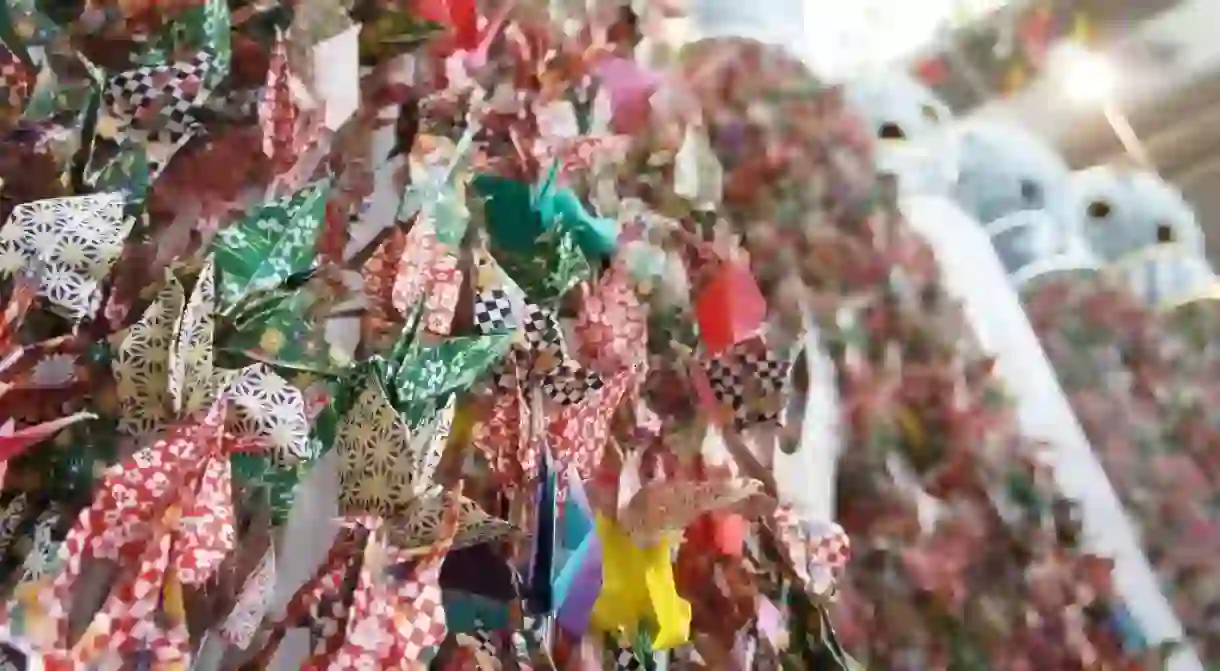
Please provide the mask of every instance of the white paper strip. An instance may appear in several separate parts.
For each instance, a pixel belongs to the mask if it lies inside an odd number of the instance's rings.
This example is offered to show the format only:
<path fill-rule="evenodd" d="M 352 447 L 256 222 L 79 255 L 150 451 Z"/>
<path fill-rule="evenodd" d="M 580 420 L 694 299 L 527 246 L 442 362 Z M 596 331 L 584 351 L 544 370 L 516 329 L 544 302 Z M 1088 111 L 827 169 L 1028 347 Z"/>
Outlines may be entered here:
<path fill-rule="evenodd" d="M 1070 406 L 996 254 L 982 228 L 955 205 L 944 198 L 916 197 L 903 200 L 902 210 L 910 224 L 934 250 L 949 293 L 962 302 L 966 316 L 983 347 L 997 358 L 997 372 L 1015 398 L 1018 423 L 1024 435 L 1054 448 L 1056 482 L 1065 496 L 1078 502 L 1083 515 L 1084 545 L 1089 551 L 1115 560 L 1113 575 L 1118 592 L 1151 643 L 1183 640 L 1183 628 L 1163 592 L 1123 507 Z M 1193 649 L 1183 645 L 1170 661 L 1168 671 L 1202 671 L 1203 667 Z"/>

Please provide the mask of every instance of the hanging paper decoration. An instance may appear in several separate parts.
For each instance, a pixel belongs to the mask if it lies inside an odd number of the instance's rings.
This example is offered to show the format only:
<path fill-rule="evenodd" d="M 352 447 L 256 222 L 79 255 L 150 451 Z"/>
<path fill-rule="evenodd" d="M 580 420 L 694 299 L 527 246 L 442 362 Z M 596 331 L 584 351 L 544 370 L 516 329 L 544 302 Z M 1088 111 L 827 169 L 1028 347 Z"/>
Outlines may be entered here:
<path fill-rule="evenodd" d="M 292 275 L 309 270 L 317 235 L 324 217 L 324 206 L 329 187 L 327 183 L 316 183 L 282 199 L 261 205 L 248 214 L 240 225 L 225 229 L 218 234 L 214 247 L 220 278 L 218 298 L 227 311 L 255 291 L 272 289 L 286 282 Z"/>
<path fill-rule="evenodd" d="M 0 570 L 13 587 L 0 614 L 0 637 L 55 668 L 183 668 L 242 657 L 253 669 L 284 663 L 310 669 L 649 668 L 688 662 L 716 668 L 854 668 L 847 647 L 884 669 L 945 661 L 983 668 L 1129 667 L 1135 661 L 1105 643 L 1124 623 L 1108 600 L 1108 565 L 1073 546 L 1070 524 L 1044 516 L 1051 485 L 1012 471 L 1032 450 L 1010 430 L 986 365 L 975 360 L 939 287 L 933 258 L 879 194 L 862 127 L 795 59 L 759 42 L 717 38 L 672 51 L 656 28 L 675 7 L 596 9 L 506 3 L 487 16 L 475 2 L 290 2 L 91 3 L 80 14 L 21 0 L 0 11 L 0 112 L 12 132 L 0 151 L 0 279 L 5 311 L 0 321 Z M 826 445 L 838 443 L 839 524 L 804 517 L 783 471 Z M 832 384 L 850 426 L 830 437 L 793 407 Z M 824 328 L 837 370 L 811 380 L 796 366 L 804 329 Z M 305 519 L 311 532 L 338 532 L 323 558 L 309 555 L 295 523 L 332 497 L 339 519 Z M 1036 59 L 1057 27 L 1052 13 L 1025 27 L 1013 52 Z M 1160 263 L 1157 286 L 1185 287 Z M 291 661 L 291 637 L 305 638 L 304 659 Z M 1098 616 L 1062 628 L 1064 611 Z M 964 598 L 990 617 L 961 616 Z M 634 54 L 669 54 L 646 65 Z"/>
<path fill-rule="evenodd" d="M 51 199 L 18 205 L 13 211 L 0 236 L 0 274 L 10 277 L 24 266 L 39 267 L 39 294 L 66 318 L 78 322 L 92 315 L 99 305 L 99 284 L 119 256 L 132 222 L 123 215 L 124 198 L 121 194 L 107 193 L 98 195 Z"/>
<path fill-rule="evenodd" d="M 276 173 L 284 173 L 290 170 L 315 138 L 317 121 L 310 114 L 302 114 L 293 91 L 293 74 L 289 67 L 288 53 L 283 32 L 277 32 L 267 71 L 267 77 L 259 99 L 258 115 L 263 137 L 263 153 L 272 160 Z"/>

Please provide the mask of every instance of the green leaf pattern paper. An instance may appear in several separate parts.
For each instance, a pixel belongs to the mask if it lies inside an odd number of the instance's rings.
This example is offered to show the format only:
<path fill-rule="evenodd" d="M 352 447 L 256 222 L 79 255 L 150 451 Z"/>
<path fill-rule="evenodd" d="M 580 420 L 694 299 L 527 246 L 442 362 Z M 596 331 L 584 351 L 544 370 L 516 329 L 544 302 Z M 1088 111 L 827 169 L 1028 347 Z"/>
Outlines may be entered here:
<path fill-rule="evenodd" d="M 308 473 L 313 463 L 320 454 L 320 442 L 310 441 L 310 452 L 307 458 L 293 465 L 276 465 L 270 457 L 253 454 L 236 454 L 231 457 L 235 481 L 260 503 L 268 506 L 272 524 L 279 525 L 286 523 L 293 504 L 297 487 Z"/>
<path fill-rule="evenodd" d="M 424 347 L 410 353 L 399 367 L 393 383 L 393 389 L 399 409 L 423 403 L 469 387 L 507 353 L 513 342 L 514 334 L 505 333 L 485 336 L 452 338 L 436 346 Z"/>
<path fill-rule="evenodd" d="M 159 37 L 137 61 L 142 65 L 161 65 L 173 60 L 175 55 L 189 50 L 207 53 L 211 58 L 204 83 L 209 88 L 214 88 L 228 75 L 232 60 L 231 14 L 227 0 L 206 0 L 200 4 L 185 11 L 167 27 Z"/>
<path fill-rule="evenodd" d="M 426 217 L 435 229 L 437 241 L 442 245 L 456 250 L 465 235 L 470 217 L 464 174 L 459 168 L 469 158 L 473 144 L 473 128 L 457 144 L 443 143 L 421 158 L 412 156 L 409 165 L 411 180 L 405 191 L 397 218 L 404 222 L 419 212 Z"/>
<path fill-rule="evenodd" d="M 504 270 L 534 303 L 551 304 L 557 301 L 571 289 L 591 275 L 590 264 L 571 236 L 564 234 L 548 234 L 540 238 L 532 251 L 525 254 L 519 254 L 493 247 L 493 255 Z"/>
<path fill-rule="evenodd" d="M 247 215 L 243 221 L 219 232 L 213 247 L 221 274 L 220 303 L 227 310 L 252 292 L 271 289 L 280 285 L 292 275 L 307 270 L 315 259 L 315 244 L 323 219 L 329 183 L 319 182 L 308 186 L 291 196 L 262 205 Z"/>
<path fill-rule="evenodd" d="M 35 122 L 48 121 L 61 115 L 73 112 L 83 116 L 97 96 L 97 82 L 62 79 L 58 73 L 50 67 L 43 67 L 37 74 L 30 96 L 22 115 L 23 120 Z"/>
<path fill-rule="evenodd" d="M 328 373 L 348 362 L 335 354 L 325 336 L 323 325 L 309 315 L 318 298 L 305 288 L 289 294 L 275 297 L 255 311 L 238 313 L 233 320 L 238 326 L 216 345 L 228 351 L 241 352 L 253 359 L 286 369 Z"/>

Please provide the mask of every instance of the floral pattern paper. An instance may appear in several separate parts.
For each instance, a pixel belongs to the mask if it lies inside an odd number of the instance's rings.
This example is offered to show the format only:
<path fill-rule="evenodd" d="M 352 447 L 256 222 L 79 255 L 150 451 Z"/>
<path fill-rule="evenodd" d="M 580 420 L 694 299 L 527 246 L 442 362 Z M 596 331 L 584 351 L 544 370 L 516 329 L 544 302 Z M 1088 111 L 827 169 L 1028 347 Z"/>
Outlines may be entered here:
<path fill-rule="evenodd" d="M 230 502 L 231 472 L 224 445 L 223 412 L 211 412 L 199 422 L 180 425 L 169 435 L 108 470 L 92 505 L 82 511 L 63 543 L 64 568 L 54 578 L 28 584 L 18 591 L 12 612 L 21 613 L 22 635 L 52 663 L 83 665 L 118 655 L 125 656 L 152 649 L 163 662 L 189 660 L 189 641 L 181 599 L 182 585 L 200 585 L 209 580 L 234 544 L 234 516 Z M 67 648 L 69 608 L 86 563 L 96 558 L 119 562 L 123 569 L 115 586 L 77 645 Z"/>
<path fill-rule="evenodd" d="M 452 243 L 448 244 L 441 241 L 436 222 L 428 212 L 422 212 L 406 236 L 403 252 L 394 271 L 391 292 L 391 303 L 400 314 L 409 314 L 413 306 L 422 302 L 424 314 L 424 329 L 441 336 L 449 334 L 456 310 L 464 275 L 458 265 L 458 250 Z"/>
<path fill-rule="evenodd" d="M 240 223 L 218 232 L 213 248 L 220 275 L 219 299 L 222 306 L 231 307 L 254 291 L 274 289 L 294 274 L 308 270 L 314 258 L 316 241 L 325 215 L 325 204 L 330 185 L 323 183 L 315 183 L 288 197 L 259 206 Z"/>
<path fill-rule="evenodd" d="M 236 604 L 222 625 L 220 631 L 226 642 L 244 651 L 251 645 L 273 596 L 276 579 L 276 557 L 273 545 L 264 555 L 259 564 L 247 579 L 241 590 Z"/>
<path fill-rule="evenodd" d="M 314 577 L 299 588 L 286 607 L 286 616 L 276 623 L 255 661 L 264 666 L 270 662 L 289 626 L 307 626 L 311 634 L 311 650 L 303 669 L 326 669 L 402 668 L 405 661 L 409 668 L 421 668 L 448 634 L 439 581 L 441 566 L 450 549 L 458 521 L 453 493 L 446 494 L 445 512 L 438 525 L 440 540 L 429 546 L 408 551 L 386 540 L 384 520 L 376 517 L 347 517 L 338 539 Z M 354 586 L 346 579 L 354 573 Z"/>
<path fill-rule="evenodd" d="M 78 322 L 90 317 L 100 305 L 99 286 L 120 254 L 132 222 L 124 216 L 124 199 L 120 194 L 104 193 L 93 195 L 48 199 L 17 205 L 0 232 L 0 275 L 10 276 L 26 267 L 38 267 L 39 294 L 66 318 Z"/>
<path fill-rule="evenodd" d="M 303 395 L 262 363 L 238 371 L 217 369 L 213 365 L 216 298 L 213 264 L 208 261 L 200 273 L 189 298 L 173 270 L 167 271 L 165 287 L 120 344 L 114 366 L 121 411 L 120 430 L 130 436 L 148 439 L 175 419 L 185 418 L 209 406 L 222 392 L 228 395 L 234 405 L 232 431 L 249 444 L 245 447 L 268 453 L 284 463 L 294 462 L 307 453 L 308 429 Z"/>

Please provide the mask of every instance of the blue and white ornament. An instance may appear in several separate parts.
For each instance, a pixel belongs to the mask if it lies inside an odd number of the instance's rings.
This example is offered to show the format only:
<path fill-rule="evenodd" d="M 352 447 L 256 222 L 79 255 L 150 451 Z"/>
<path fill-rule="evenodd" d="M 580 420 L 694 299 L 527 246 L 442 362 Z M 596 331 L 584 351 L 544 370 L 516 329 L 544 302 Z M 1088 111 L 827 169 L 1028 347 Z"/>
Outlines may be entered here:
<path fill-rule="evenodd" d="M 1054 217 L 1045 210 L 1026 210 L 1010 214 L 989 224 L 985 228 L 1000 259 L 1013 282 L 1019 287 L 1039 278 L 1066 273 L 1091 273 L 1098 270 L 1099 264 L 1077 227 Z"/>
<path fill-rule="evenodd" d="M 954 197 L 963 210 L 985 225 L 1016 212 L 1056 208 L 1066 191 L 1070 168 L 1057 152 L 1038 136 L 1018 126 L 979 122 L 973 122 L 959 129 L 956 138 L 958 178 L 953 191 Z"/>
<path fill-rule="evenodd" d="M 1076 172 L 1069 178 L 1067 197 L 1059 216 L 1076 220 L 1092 249 L 1106 262 L 1118 262 L 1129 256 L 1161 244 L 1176 244 L 1202 256 L 1204 248 L 1204 237 L 1193 210 L 1178 190 L 1153 173 L 1110 166 L 1099 166 Z"/>
<path fill-rule="evenodd" d="M 1108 269 L 1110 273 L 1125 285 L 1148 306 L 1156 309 L 1169 310 L 1199 301 L 1220 299 L 1220 280 L 1204 256 L 1191 247 L 1177 244 L 1158 244 L 1128 256 Z"/>
<path fill-rule="evenodd" d="M 848 104 L 866 123 L 877 142 L 875 159 L 880 173 L 897 175 L 901 191 L 906 194 L 929 195 L 947 195 L 956 181 L 958 167 L 950 125 L 955 120 L 951 109 L 930 89 L 905 73 L 884 73 L 859 78 L 844 85 L 844 96 Z"/>

